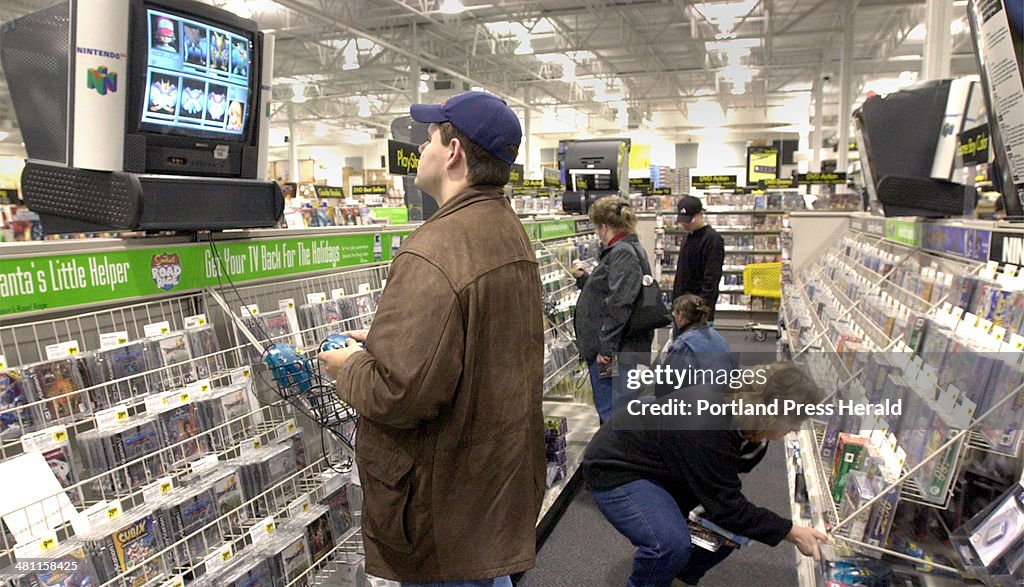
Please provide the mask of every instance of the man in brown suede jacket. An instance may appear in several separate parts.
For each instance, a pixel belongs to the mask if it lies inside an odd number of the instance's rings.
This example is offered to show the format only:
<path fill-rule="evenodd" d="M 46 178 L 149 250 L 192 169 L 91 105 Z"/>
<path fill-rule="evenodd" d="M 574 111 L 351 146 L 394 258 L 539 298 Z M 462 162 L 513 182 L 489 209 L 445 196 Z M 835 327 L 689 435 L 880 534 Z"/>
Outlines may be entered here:
<path fill-rule="evenodd" d="M 396 255 L 370 331 L 350 333 L 365 343 L 365 351 L 356 346 L 320 354 L 321 363 L 337 381 L 337 391 L 361 416 L 356 444 L 356 459 L 364 492 L 362 521 L 368 573 L 412 585 L 426 583 L 497 586 L 511 585 L 507 576 L 534 567 L 535 525 L 544 491 L 545 461 L 541 404 L 544 338 L 540 280 L 533 247 L 503 192 L 523 134 L 517 117 L 501 99 L 483 92 L 466 92 L 438 105 L 412 105 L 412 118 L 429 125 L 429 140 L 422 145 L 416 186 L 438 201 L 439 210 L 407 239 Z"/>

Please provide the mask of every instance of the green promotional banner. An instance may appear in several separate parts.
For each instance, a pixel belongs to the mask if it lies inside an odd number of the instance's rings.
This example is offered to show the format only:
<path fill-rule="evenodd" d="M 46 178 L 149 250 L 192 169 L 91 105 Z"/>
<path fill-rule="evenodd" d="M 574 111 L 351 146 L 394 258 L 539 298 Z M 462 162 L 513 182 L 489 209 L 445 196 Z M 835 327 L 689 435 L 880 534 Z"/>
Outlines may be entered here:
<path fill-rule="evenodd" d="M 390 207 L 370 208 L 370 213 L 371 217 L 376 219 L 387 220 L 392 224 L 407 224 L 409 220 L 408 208 L 404 207 Z"/>
<path fill-rule="evenodd" d="M 563 221 L 553 221 L 540 223 L 539 227 L 540 231 L 539 238 L 546 239 L 573 236 L 576 232 L 576 222 L 573 220 L 565 220 Z"/>
<path fill-rule="evenodd" d="M 375 234 L 332 235 L 217 243 L 215 252 L 206 244 L 189 244 L 131 250 L 0 259 L 0 315 L 47 310 L 191 291 L 226 283 L 228 276 L 234 284 L 391 260 L 391 249 L 380 245 L 392 235 L 406 236 L 409 232 L 391 232 L 375 240 Z"/>
<path fill-rule="evenodd" d="M 920 225 L 913 221 L 909 221 L 892 219 L 887 219 L 885 225 L 885 239 L 891 241 L 914 247 L 919 247 L 921 243 L 921 236 Z"/>

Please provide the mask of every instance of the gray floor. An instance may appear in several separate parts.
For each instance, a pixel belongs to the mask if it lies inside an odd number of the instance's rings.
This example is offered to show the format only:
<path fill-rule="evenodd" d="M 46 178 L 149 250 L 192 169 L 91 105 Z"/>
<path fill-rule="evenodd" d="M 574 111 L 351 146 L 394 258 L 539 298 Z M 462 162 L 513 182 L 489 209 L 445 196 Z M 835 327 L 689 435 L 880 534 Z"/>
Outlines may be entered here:
<path fill-rule="evenodd" d="M 584 487 L 578 492 L 538 554 L 536 568 L 523 576 L 518 585 L 522 587 L 622 587 L 630 572 L 633 546 L 604 519 Z M 774 549 L 756 542 L 736 552 L 709 573 L 701 583 L 702 587 L 784 587 L 796 585 L 795 552 L 792 546 L 785 542 Z M 762 463 L 744 479 L 745 494 L 756 504 L 771 509 L 784 516 L 790 516 L 784 449 L 781 443 L 773 443 Z M 769 351 L 774 348 L 774 339 L 764 343 L 754 343 L 746 332 L 722 332 L 736 352 Z"/>

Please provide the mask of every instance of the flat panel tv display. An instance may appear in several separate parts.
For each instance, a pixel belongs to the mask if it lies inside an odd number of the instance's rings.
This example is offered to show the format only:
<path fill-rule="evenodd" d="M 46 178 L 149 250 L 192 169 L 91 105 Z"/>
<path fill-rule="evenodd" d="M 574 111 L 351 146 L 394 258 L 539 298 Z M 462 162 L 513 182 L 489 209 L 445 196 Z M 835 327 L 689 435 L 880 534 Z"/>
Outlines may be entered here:
<path fill-rule="evenodd" d="M 252 57 L 254 42 L 251 32 L 231 28 L 195 17 L 185 16 L 147 4 L 145 10 L 148 34 L 144 100 L 138 127 L 139 131 L 175 134 L 194 137 L 243 140 L 252 108 L 254 89 L 251 84 L 253 72 Z"/>

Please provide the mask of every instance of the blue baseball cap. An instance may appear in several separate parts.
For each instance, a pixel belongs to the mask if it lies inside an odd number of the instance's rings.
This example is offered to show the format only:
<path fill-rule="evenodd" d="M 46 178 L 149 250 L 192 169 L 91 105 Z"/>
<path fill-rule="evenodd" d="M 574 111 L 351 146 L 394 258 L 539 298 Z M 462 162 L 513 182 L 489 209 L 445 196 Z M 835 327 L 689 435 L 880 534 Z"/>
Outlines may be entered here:
<path fill-rule="evenodd" d="M 485 92 L 469 91 L 457 95 L 440 104 L 413 104 L 409 110 L 413 119 L 422 123 L 434 123 L 449 122 L 476 144 L 499 159 L 508 163 L 514 163 L 516 156 L 505 149 L 510 146 L 514 146 L 517 152 L 522 139 L 522 129 L 518 118 L 505 101 L 496 96 Z"/>

